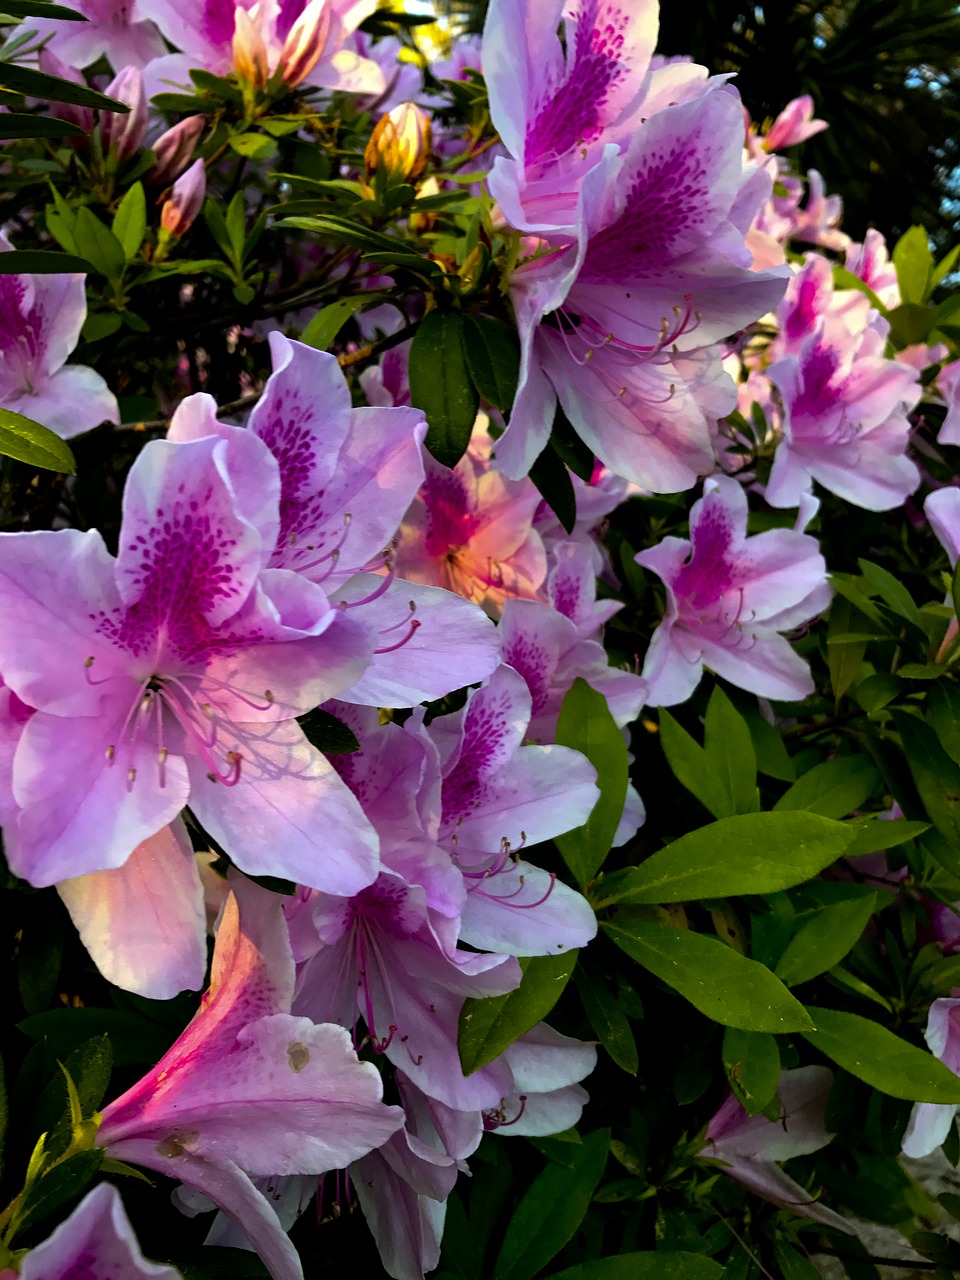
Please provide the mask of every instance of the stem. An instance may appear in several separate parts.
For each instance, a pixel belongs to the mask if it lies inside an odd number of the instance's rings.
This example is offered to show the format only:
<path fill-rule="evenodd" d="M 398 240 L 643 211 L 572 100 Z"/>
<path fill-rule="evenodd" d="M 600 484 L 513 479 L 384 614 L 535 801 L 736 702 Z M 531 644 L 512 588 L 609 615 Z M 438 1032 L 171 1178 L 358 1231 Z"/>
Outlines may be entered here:
<path fill-rule="evenodd" d="M 836 714 L 806 726 L 800 726 L 781 735 L 785 741 L 801 739 L 832 728 L 844 725 L 852 721 L 865 716 L 869 714 L 861 709 L 856 709 Z"/>

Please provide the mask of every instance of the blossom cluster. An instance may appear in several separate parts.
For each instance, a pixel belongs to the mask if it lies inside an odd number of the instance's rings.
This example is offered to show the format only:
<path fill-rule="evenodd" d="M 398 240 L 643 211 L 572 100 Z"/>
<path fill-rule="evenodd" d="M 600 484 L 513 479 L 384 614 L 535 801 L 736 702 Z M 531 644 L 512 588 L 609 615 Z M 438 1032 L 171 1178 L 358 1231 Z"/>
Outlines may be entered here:
<path fill-rule="evenodd" d="M 396 37 L 371 35 L 374 0 L 75 1 L 84 22 L 30 17 L 35 67 L 81 89 L 94 79 L 126 111 L 53 103 L 112 226 L 58 198 L 46 222 L 65 253 L 106 256 L 107 305 L 82 273 L 0 273 L 0 412 L 66 440 L 134 440 L 131 462 L 109 478 L 117 508 L 103 524 L 70 514 L 0 533 L 0 825 L 11 878 L 58 894 L 92 963 L 111 987 L 154 1002 L 204 991 L 188 1026 L 144 1076 L 73 1130 L 77 1149 L 173 1179 L 183 1215 L 211 1214 L 207 1243 L 255 1249 L 275 1280 L 304 1275 L 290 1231 L 307 1207 L 359 1202 L 390 1277 L 417 1280 L 439 1264 L 446 1203 L 485 1134 L 547 1139 L 579 1124 L 598 1045 L 534 1017 L 479 1062 L 463 1060 L 469 1020 L 530 994 L 530 975 L 591 945 L 601 924 L 644 926 L 659 898 L 623 895 L 627 915 L 610 920 L 599 869 L 610 845 L 642 869 L 643 772 L 622 786 L 610 818 L 611 756 L 593 753 L 595 732 L 626 759 L 630 734 L 670 733 L 668 708 L 692 702 L 710 672 L 741 696 L 761 736 L 817 691 L 811 643 L 836 594 L 819 536 L 824 503 L 890 513 L 928 483 L 927 517 L 954 565 L 960 545 L 957 485 L 933 482 L 916 441 L 919 404 L 947 410 L 937 445 L 960 444 L 960 361 L 932 322 L 916 341 L 901 341 L 905 296 L 879 231 L 853 243 L 816 171 L 802 179 L 782 154 L 827 127 L 800 98 L 760 133 L 727 76 L 656 54 L 656 0 L 492 0 L 482 40 L 463 38 L 424 74 Z M 774 1051 L 773 1083 L 758 1107 L 735 1087 L 691 1142 L 693 1161 L 830 1230 L 851 1224 L 779 1165 L 825 1147 L 831 1070 Z M 204 272 L 227 289 L 238 314 L 225 351 L 259 351 L 262 377 L 243 369 L 240 401 L 217 405 L 214 361 L 182 343 L 160 393 L 161 424 L 122 423 L 129 387 L 70 356 L 109 367 L 104 345 L 172 281 L 178 318 L 193 304 Z M 98 1184 L 45 1240 L 7 1259 L 26 1280 L 78 1274 L 173 1277 L 175 1268 L 146 1262 L 115 1188 Z M 271 211 L 234 189 L 225 214 L 217 203 L 229 162 L 272 162 L 279 140 L 330 151 L 323 127 L 371 127 L 340 168 L 271 176 Z M 320 283 L 324 310 L 304 289 L 252 319 L 243 309 L 280 294 L 250 266 L 265 228 L 304 231 L 277 273 Z M 918 1104 L 903 1150 L 920 1155 L 946 1140 L 956 1104 L 900 1093 Z M 960 1075 L 955 996 L 932 1003 L 929 1048 Z M 582 875 L 563 838 L 594 840 L 601 812 L 609 837 Z M 601 727 L 570 725 L 584 689 L 602 706 Z M 742 808 L 705 805 L 716 818 L 755 814 L 756 769 Z M 181 257 L 181 246 L 205 234 L 224 258 Z M 0 232 L 0 250 L 16 254 L 27 229 L 14 219 Z M 847 583 L 843 594 L 876 626 L 884 619 Z M 771 1039 L 772 1026 L 728 1017 L 726 1026 Z M 452 111 L 486 86 L 480 113 Z M 244 126 L 226 137 L 228 106 Z"/>

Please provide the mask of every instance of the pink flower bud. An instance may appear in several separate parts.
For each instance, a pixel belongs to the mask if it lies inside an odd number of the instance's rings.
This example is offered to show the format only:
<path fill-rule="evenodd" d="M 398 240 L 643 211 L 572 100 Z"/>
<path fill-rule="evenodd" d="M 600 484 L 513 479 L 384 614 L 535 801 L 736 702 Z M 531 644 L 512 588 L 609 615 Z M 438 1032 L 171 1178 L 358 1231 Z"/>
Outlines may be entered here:
<path fill-rule="evenodd" d="M 86 86 L 86 82 L 81 72 L 59 59 L 50 49 L 45 47 L 39 54 L 38 65 L 41 72 L 64 79 L 76 84 Z M 54 102 L 49 104 L 50 113 L 57 118 L 76 125 L 88 133 L 92 132 L 94 121 L 94 114 L 91 108 L 64 103 Z"/>
<path fill-rule="evenodd" d="M 191 160 L 197 143 L 202 135 L 206 121 L 203 115 L 192 115 L 177 123 L 160 136 L 152 147 L 156 157 L 155 164 L 146 175 L 146 181 L 159 186 L 165 186 L 177 178 Z"/>
<path fill-rule="evenodd" d="M 149 110 L 141 74 L 138 68 L 127 66 L 119 73 L 107 88 L 106 95 L 126 104 L 130 109 L 126 115 L 107 111 L 100 111 L 100 128 L 104 153 L 108 152 L 119 161 L 127 160 L 139 150 L 143 143 L 149 123 Z"/>
<path fill-rule="evenodd" d="M 330 31 L 330 9 L 326 0 L 309 0 L 301 15 L 289 32 L 281 52 L 279 67 L 284 81 L 290 88 L 300 84 L 313 69 L 324 51 Z"/>
<path fill-rule="evenodd" d="M 255 90 L 265 88 L 269 75 L 268 52 L 261 32 L 245 9 L 237 6 L 232 49 L 235 68 L 241 80 L 247 81 Z"/>
<path fill-rule="evenodd" d="M 769 152 L 778 151 L 790 146 L 797 145 L 827 128 L 827 122 L 813 118 L 814 105 L 811 95 L 804 95 L 791 101 L 778 116 L 763 140 L 763 148 Z"/>
<path fill-rule="evenodd" d="M 174 184 L 170 197 L 164 204 L 161 213 L 161 228 L 170 237 L 180 237 L 186 233 L 201 211 L 206 194 L 206 172 L 203 159 L 197 159 Z"/>
<path fill-rule="evenodd" d="M 365 161 L 368 174 L 373 174 L 382 166 L 394 181 L 407 182 L 419 178 L 425 170 L 431 146 L 431 126 L 429 117 L 413 103 L 405 102 L 394 108 L 378 121 L 365 151 Z"/>

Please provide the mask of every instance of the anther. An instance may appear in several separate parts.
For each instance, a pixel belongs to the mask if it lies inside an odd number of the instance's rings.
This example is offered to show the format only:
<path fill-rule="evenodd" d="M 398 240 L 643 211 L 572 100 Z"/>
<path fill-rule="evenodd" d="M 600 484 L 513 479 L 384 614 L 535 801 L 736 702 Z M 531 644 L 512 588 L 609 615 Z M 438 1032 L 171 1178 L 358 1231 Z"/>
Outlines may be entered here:
<path fill-rule="evenodd" d="M 107 760 L 111 762 L 115 759 L 115 745 L 110 745 L 106 747 L 105 755 Z"/>
<path fill-rule="evenodd" d="M 136 780 L 137 772 L 135 768 L 132 767 L 128 769 L 127 776 L 128 783 L 132 784 Z"/>

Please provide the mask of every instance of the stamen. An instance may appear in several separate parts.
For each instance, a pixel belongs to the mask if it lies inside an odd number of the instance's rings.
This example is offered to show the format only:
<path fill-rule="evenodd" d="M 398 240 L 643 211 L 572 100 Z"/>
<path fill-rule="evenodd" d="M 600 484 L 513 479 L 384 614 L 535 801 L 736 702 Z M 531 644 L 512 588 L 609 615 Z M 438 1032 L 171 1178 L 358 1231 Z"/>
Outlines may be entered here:
<path fill-rule="evenodd" d="M 400 649 L 406 645 L 412 638 L 421 625 L 420 621 L 414 618 L 410 621 L 408 633 L 399 641 L 392 645 L 379 648 L 374 650 L 374 654 L 378 655 L 393 652 Z"/>

